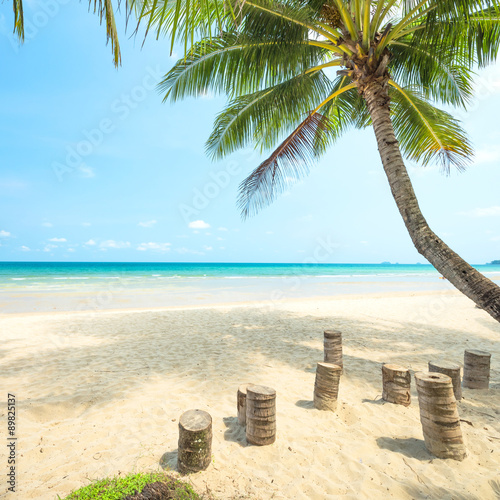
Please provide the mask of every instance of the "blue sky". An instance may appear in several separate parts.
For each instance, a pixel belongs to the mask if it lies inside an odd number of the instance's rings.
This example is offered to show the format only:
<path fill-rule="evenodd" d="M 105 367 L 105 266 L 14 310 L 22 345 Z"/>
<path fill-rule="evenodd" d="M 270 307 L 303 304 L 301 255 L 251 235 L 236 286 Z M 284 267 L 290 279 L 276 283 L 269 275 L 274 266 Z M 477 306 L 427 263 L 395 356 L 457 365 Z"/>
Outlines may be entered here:
<path fill-rule="evenodd" d="M 88 4 L 54 0 L 32 0 L 26 4 L 26 43 L 20 47 L 12 33 L 11 3 L 0 5 L 0 48 L 2 71 L 0 82 L 0 260 L 47 261 L 164 261 L 261 262 L 426 262 L 416 252 L 402 222 L 385 179 L 372 130 L 350 132 L 315 166 L 310 176 L 253 219 L 241 222 L 236 203 L 239 182 L 265 157 L 247 149 L 214 164 L 205 154 L 204 147 L 215 117 L 224 104 L 224 96 L 207 96 L 164 105 L 155 85 L 178 57 L 169 55 L 169 41 L 149 39 L 141 49 L 142 38 L 135 39 L 121 27 L 122 67 L 114 69 L 110 48 L 105 45 L 105 31 L 96 16 L 88 12 Z M 476 159 L 466 173 L 443 176 L 437 167 L 408 166 L 422 210 L 432 228 L 456 251 L 472 263 L 483 263 L 500 258 L 500 131 L 500 66 L 482 71 L 477 80 L 478 95 L 468 112 L 459 114 L 476 148 Z"/>

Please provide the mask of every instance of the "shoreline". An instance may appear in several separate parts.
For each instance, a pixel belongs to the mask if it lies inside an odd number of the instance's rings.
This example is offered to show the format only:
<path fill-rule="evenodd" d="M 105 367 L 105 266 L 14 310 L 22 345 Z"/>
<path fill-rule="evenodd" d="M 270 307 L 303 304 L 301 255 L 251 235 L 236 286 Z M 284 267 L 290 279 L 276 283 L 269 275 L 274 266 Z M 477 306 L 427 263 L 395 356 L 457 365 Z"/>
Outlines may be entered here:
<path fill-rule="evenodd" d="M 101 308 L 97 310 L 49 310 L 4 312 L 0 313 L 0 318 L 48 316 L 79 315 L 95 316 L 99 314 L 126 314 L 155 313 L 181 311 L 216 310 L 239 308 L 261 308 L 274 309 L 289 305 L 321 301 L 370 300 L 389 298 L 403 298 L 428 296 L 441 297 L 455 296 L 465 298 L 461 292 L 453 288 L 446 290 L 419 290 L 399 292 L 393 291 L 389 292 L 375 291 L 362 294 L 341 294 L 329 296 L 293 297 L 276 301 L 263 300 L 247 301 L 235 301 L 222 303 L 218 302 L 214 303 L 151 307 L 123 308 Z"/>
<path fill-rule="evenodd" d="M 111 286 L 97 288 L 93 290 L 80 289 L 36 290 L 18 287 L 16 291 L 12 289 L 0 289 L 0 314 L 31 313 L 65 311 L 95 311 L 141 309 L 156 310 L 175 307 L 189 307 L 225 305 L 236 303 L 263 303 L 276 304 L 284 301 L 307 299 L 311 297 L 320 298 L 349 296 L 353 297 L 375 294 L 394 293 L 398 294 L 456 291 L 448 281 L 435 279 L 431 281 L 399 279 L 393 280 L 362 280 L 338 281 L 293 277 L 288 279 L 238 280 L 237 284 L 230 285 L 226 283 L 221 286 L 221 281 L 207 280 L 200 283 L 180 287 L 118 288 Z"/>

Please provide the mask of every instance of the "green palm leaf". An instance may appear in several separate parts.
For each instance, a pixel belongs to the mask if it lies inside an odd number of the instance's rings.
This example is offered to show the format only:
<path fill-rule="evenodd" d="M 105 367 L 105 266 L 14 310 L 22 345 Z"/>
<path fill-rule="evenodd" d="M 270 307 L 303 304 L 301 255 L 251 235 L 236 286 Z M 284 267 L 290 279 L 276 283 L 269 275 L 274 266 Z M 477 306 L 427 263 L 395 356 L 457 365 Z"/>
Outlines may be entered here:
<path fill-rule="evenodd" d="M 473 153 L 472 148 L 464 132 L 456 119 L 446 112 L 431 105 L 423 96 L 408 88 L 402 88 L 394 82 L 390 81 L 392 88 L 391 95 L 392 120 L 396 136 L 400 144 L 402 152 L 410 159 L 426 165 L 434 161 L 439 161 L 445 171 L 449 172 L 451 164 L 460 170 L 464 169 Z"/>
<path fill-rule="evenodd" d="M 102 25 L 104 20 L 106 25 L 107 43 L 111 42 L 111 46 L 113 54 L 114 65 L 117 66 L 121 63 L 121 54 L 119 41 L 116 26 L 113 7 L 111 0 L 93 0 L 94 6 L 94 13 L 98 13 Z M 93 2 L 90 0 L 90 4 Z"/>
<path fill-rule="evenodd" d="M 447 47 L 441 53 L 435 49 L 431 53 L 419 47 L 412 46 L 411 42 L 398 41 L 391 45 L 391 60 L 389 68 L 394 80 L 404 87 L 418 88 L 426 97 L 448 104 L 465 107 L 472 97 L 473 93 L 473 73 L 459 61 L 456 52 Z"/>
<path fill-rule="evenodd" d="M 260 146 L 261 150 L 275 147 L 283 137 L 308 115 L 312 109 L 330 93 L 332 84 L 324 74 L 318 71 L 312 74 L 303 74 L 270 88 L 239 97 L 230 102 L 227 108 L 217 116 L 213 131 L 207 142 L 207 152 L 214 158 L 220 158 L 252 142 L 256 147 Z"/>
<path fill-rule="evenodd" d="M 256 214 L 262 208 L 273 202 L 277 195 L 285 190 L 291 182 L 299 179 L 308 174 L 309 170 L 309 161 L 315 158 L 315 146 L 317 133 L 324 127 L 324 117 L 318 113 L 312 113 L 279 145 L 272 155 L 259 165 L 240 185 L 240 193 L 238 202 L 243 218 Z"/>
<path fill-rule="evenodd" d="M 351 80 L 347 77 L 338 77 L 333 84 L 331 95 L 337 94 L 334 99 L 331 99 L 319 109 L 324 118 L 323 128 L 319 129 L 316 136 L 315 151 L 316 156 L 318 157 L 325 153 L 345 132 L 352 128 L 364 128 L 370 124 L 370 118 L 366 104 L 359 94 L 358 90 L 354 88 L 338 93 L 343 88 L 350 84 Z"/>
<path fill-rule="evenodd" d="M 306 40 L 275 41 L 264 36 L 252 39 L 233 33 L 226 33 L 220 37 L 204 40 L 194 45 L 185 58 L 179 60 L 167 74 L 159 87 L 161 92 L 165 92 L 165 100 L 169 97 L 174 101 L 189 96 L 195 96 L 209 89 L 216 93 L 223 92 L 230 96 L 254 92 L 260 89 L 276 85 L 296 75 L 304 72 L 311 66 L 324 60 L 326 49 L 309 45 Z"/>
<path fill-rule="evenodd" d="M 22 0 L 13 0 L 14 22 L 14 32 L 17 34 L 21 41 L 24 41 L 24 24 L 23 5 Z"/>

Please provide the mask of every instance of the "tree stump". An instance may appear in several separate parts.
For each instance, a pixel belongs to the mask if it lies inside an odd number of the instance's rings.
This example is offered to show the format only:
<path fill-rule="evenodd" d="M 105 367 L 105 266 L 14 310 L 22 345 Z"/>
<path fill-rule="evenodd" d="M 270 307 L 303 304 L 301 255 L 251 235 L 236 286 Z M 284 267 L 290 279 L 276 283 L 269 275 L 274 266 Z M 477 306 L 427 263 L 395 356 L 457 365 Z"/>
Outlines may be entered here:
<path fill-rule="evenodd" d="M 342 333 L 337 330 L 324 330 L 324 362 L 334 364 L 340 366 L 342 374 L 343 368 L 342 340 Z"/>
<path fill-rule="evenodd" d="M 425 443 L 429 452 L 439 458 L 449 458 L 461 461 L 465 458 L 466 452 L 462 435 L 456 401 L 453 391 L 452 379 L 445 374 L 421 372 L 415 374 L 420 412 L 420 417 Z"/>
<path fill-rule="evenodd" d="M 239 386 L 237 393 L 237 413 L 238 421 L 241 426 L 246 426 L 246 406 L 247 388 L 253 384 L 246 383 L 248 384 L 243 384 Z"/>
<path fill-rule="evenodd" d="M 456 402 L 461 401 L 462 397 L 460 369 L 460 366 L 457 364 L 442 360 L 438 361 L 428 362 L 428 368 L 429 372 L 435 372 L 442 373 L 449 376 L 452 380 L 453 390 L 455 396 Z"/>
<path fill-rule="evenodd" d="M 338 365 L 318 361 L 317 366 L 314 390 L 314 407 L 320 410 L 324 410 L 335 411 L 337 404 L 340 377 L 342 368 Z"/>
<path fill-rule="evenodd" d="M 209 466 L 211 459 L 212 427 L 212 418 L 207 412 L 200 410 L 189 410 L 182 414 L 179 420 L 179 428 L 178 459 L 177 464 L 179 472 L 183 474 L 204 470 Z"/>
<path fill-rule="evenodd" d="M 411 395 L 410 391 L 411 383 L 411 376 L 409 370 L 396 364 L 382 364 L 382 376 L 383 384 L 382 399 L 388 402 L 405 406 L 409 406 L 411 403 Z"/>
<path fill-rule="evenodd" d="M 463 386 L 472 389 L 486 389 L 489 387 L 490 369 L 490 364 L 491 354 L 487 352 L 478 350 L 465 350 L 464 357 L 464 363 Z"/>
<path fill-rule="evenodd" d="M 276 391 L 269 387 L 254 385 L 247 386 L 246 407 L 246 438 L 249 443 L 260 446 L 274 443 L 276 438 Z"/>

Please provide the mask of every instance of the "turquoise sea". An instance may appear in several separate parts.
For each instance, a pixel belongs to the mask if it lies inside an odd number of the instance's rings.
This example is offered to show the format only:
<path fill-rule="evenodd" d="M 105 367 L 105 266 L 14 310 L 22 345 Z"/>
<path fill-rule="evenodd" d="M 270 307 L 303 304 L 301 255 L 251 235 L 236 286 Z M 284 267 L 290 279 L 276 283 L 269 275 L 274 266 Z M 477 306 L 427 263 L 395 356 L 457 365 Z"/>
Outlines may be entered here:
<path fill-rule="evenodd" d="M 254 301 L 272 303 L 289 299 L 374 293 L 388 293 L 423 291 L 444 291 L 452 289 L 451 285 L 439 275 L 432 266 L 416 264 L 311 264 L 187 263 L 148 263 L 0 262 L 0 313 L 146 308 L 208 305 Z M 500 265 L 477 265 L 477 269 L 495 281 L 500 278 Z"/>
<path fill-rule="evenodd" d="M 74 262 L 0 262 L 0 289 L 64 289 L 76 287 L 92 288 L 114 280 L 120 280 L 121 285 L 133 288 L 160 287 L 166 283 L 194 282 L 210 279 L 220 280 L 255 279 L 269 279 L 297 277 L 327 279 L 338 281 L 422 280 L 438 277 L 438 273 L 431 265 L 415 264 L 294 264 L 258 263 L 96 263 Z M 477 265 L 476 268 L 485 275 L 494 275 L 500 273 L 500 265 Z"/>

